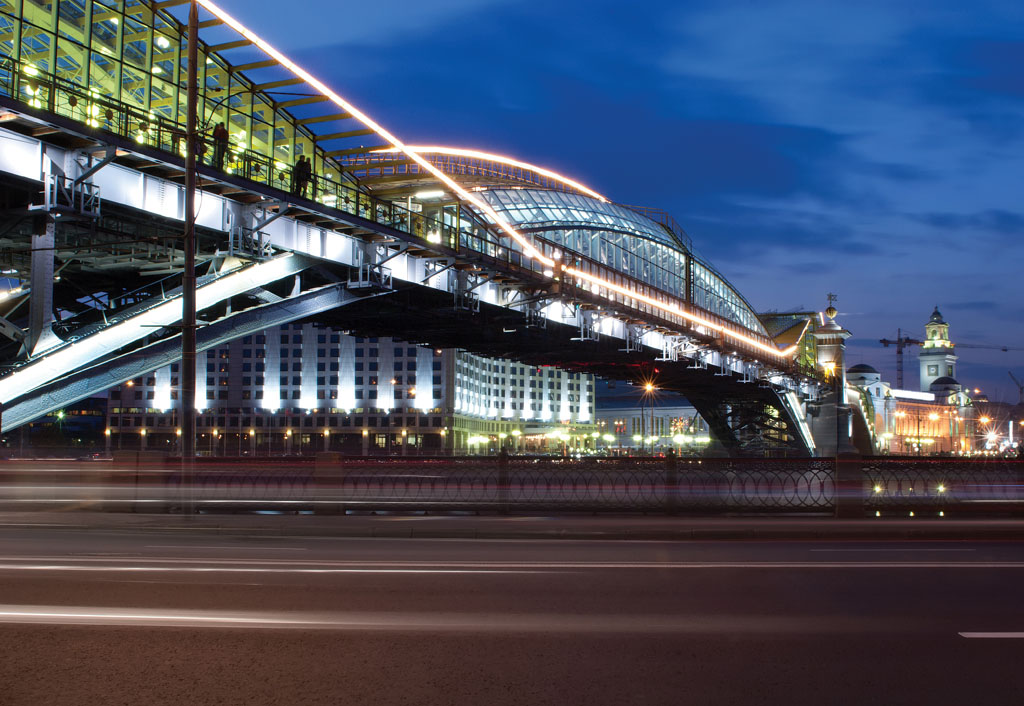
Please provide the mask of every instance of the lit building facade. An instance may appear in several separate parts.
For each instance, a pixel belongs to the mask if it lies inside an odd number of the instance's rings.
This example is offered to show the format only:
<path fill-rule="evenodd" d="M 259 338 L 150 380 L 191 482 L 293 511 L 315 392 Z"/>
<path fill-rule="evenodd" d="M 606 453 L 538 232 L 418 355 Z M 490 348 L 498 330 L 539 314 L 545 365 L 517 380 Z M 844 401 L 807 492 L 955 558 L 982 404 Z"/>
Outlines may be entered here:
<path fill-rule="evenodd" d="M 706 422 L 691 405 L 677 403 L 648 405 L 642 401 L 629 407 L 618 404 L 606 407 L 600 404 L 597 415 L 598 447 L 614 455 L 641 455 L 655 453 L 664 453 L 671 450 L 683 455 L 703 453 L 711 442 L 710 432 Z"/>
<path fill-rule="evenodd" d="M 356 455 L 484 453 L 569 448 L 594 431 L 594 380 L 588 375 L 500 359 L 491 359 L 452 349 L 434 349 L 384 337 L 357 337 L 311 323 L 283 325 L 200 353 L 196 381 L 198 452 L 208 455 L 281 455 L 337 451 Z M 175 452 L 178 438 L 178 364 L 171 364 L 111 390 L 106 433 L 109 449 L 142 448 Z"/>
<path fill-rule="evenodd" d="M 59 91 L 54 81 L 87 88 L 92 101 L 56 106 L 57 110 L 94 127 L 116 131 L 117 123 L 130 120 L 138 143 L 152 144 L 156 121 L 184 125 L 186 105 L 187 42 L 177 21 L 162 8 L 168 4 L 135 0 L 63 0 L 59 2 L 40 2 L 33 0 L 0 0 L 0 56 L 14 60 L 29 80 L 22 84 L 23 97 L 40 108 L 67 98 L 50 95 Z M 235 170 L 236 157 L 244 152 L 273 167 L 263 173 L 288 188 L 288 176 L 278 174 L 303 154 L 312 160 L 314 171 L 336 181 L 348 179 L 316 144 L 315 134 L 297 121 L 291 110 L 305 101 L 276 101 L 204 42 L 198 48 L 199 123 L 209 132 L 217 123 L 224 123 L 230 135 L 226 171 Z M 177 147 L 184 154 L 184 139 Z"/>
<path fill-rule="evenodd" d="M 921 391 L 895 389 L 881 379 L 881 375 L 873 367 L 863 364 L 853 366 L 847 370 L 848 402 L 860 408 L 878 452 L 905 455 L 964 455 L 974 453 L 979 447 L 976 410 L 972 401 L 964 392 L 954 377 L 957 357 L 953 353 L 954 344 L 949 338 L 949 327 L 936 307 L 925 326 L 926 334 L 919 357 Z"/>

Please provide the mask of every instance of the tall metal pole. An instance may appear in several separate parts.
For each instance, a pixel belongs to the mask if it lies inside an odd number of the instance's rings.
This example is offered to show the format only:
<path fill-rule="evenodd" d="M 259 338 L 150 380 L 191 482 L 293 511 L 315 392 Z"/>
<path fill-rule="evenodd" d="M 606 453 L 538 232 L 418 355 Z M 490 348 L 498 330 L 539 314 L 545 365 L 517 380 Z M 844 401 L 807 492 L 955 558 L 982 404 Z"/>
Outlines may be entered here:
<path fill-rule="evenodd" d="M 197 132 L 198 76 L 198 6 L 196 0 L 191 0 L 188 23 L 187 98 L 185 198 L 185 217 L 184 252 L 181 374 L 180 378 L 182 438 L 182 471 L 184 493 L 184 513 L 190 517 L 194 513 L 193 494 L 196 429 L 195 405 L 196 383 L 196 273 L 195 194 L 197 183 L 196 162 L 198 137 Z"/>
<path fill-rule="evenodd" d="M 656 454 L 655 443 L 656 436 L 654 418 L 654 405 L 653 392 L 652 392 L 649 399 L 650 415 L 651 441 L 651 455 L 652 457 Z"/>

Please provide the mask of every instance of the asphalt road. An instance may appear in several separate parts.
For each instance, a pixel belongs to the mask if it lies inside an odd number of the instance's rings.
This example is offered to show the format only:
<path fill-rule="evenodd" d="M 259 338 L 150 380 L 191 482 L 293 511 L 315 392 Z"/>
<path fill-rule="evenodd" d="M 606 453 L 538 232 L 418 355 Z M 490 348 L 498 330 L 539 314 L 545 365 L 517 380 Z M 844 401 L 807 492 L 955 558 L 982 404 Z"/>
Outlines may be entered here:
<path fill-rule="evenodd" d="M 6 528 L 0 536 L 0 704 L 930 704 L 1024 704 L 1024 594 L 1024 542 L 648 542 L 383 539 L 227 536 L 214 534 L 83 532 Z"/>

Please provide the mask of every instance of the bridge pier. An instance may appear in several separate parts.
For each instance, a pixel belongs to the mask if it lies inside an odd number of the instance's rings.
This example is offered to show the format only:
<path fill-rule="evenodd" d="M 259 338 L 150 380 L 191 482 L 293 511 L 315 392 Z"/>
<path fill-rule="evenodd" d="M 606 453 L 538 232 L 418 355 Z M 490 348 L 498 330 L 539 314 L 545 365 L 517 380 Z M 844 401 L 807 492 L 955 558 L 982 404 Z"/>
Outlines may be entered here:
<path fill-rule="evenodd" d="M 30 313 L 29 335 L 26 344 L 26 355 L 35 356 L 61 342 L 51 328 L 54 321 L 53 300 L 56 220 L 51 213 L 41 213 L 36 216 L 34 224 L 34 232 L 31 238 Z"/>

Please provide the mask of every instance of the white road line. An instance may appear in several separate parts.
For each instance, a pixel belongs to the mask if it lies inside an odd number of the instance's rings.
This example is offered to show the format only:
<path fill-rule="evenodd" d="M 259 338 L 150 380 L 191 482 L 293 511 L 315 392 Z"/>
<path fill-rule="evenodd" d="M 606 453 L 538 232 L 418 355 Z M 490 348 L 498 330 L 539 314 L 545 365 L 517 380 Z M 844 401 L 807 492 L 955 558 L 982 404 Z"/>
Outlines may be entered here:
<path fill-rule="evenodd" d="M 962 637 L 970 639 L 1024 639 L 1024 632 L 961 632 L 957 633 Z"/>
<path fill-rule="evenodd" d="M 226 545 L 144 545 L 147 548 L 196 549 L 235 550 L 284 551 L 308 551 L 308 548 L 286 547 L 278 547 L 270 545 L 262 546 Z"/>
<path fill-rule="evenodd" d="M 907 547 L 905 548 L 832 548 L 810 549 L 809 552 L 830 553 L 857 552 L 961 552 L 976 552 L 977 550 L 973 548 L 921 548 Z"/>

